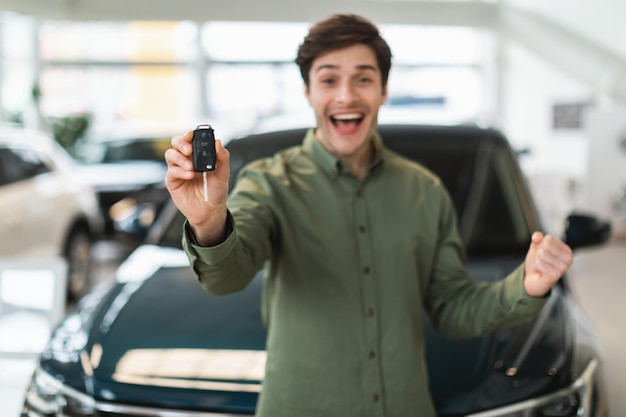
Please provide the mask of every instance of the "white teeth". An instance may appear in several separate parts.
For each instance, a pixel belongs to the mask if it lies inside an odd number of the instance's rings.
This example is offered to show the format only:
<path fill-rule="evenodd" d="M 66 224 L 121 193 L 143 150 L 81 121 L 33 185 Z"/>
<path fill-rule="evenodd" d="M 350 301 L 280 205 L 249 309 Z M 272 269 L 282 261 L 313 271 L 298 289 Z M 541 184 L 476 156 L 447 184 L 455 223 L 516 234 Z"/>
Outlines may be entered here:
<path fill-rule="evenodd" d="M 358 119 L 362 117 L 361 114 L 355 113 L 349 113 L 345 114 L 341 114 L 335 115 L 332 117 L 337 120 L 349 120 Z"/>

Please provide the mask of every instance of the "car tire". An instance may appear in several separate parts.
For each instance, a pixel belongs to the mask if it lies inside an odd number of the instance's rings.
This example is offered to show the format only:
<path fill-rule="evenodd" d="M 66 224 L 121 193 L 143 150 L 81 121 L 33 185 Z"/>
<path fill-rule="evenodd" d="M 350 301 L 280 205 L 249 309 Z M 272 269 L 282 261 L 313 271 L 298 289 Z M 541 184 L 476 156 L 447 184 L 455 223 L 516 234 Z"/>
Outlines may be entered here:
<path fill-rule="evenodd" d="M 84 228 L 77 228 L 72 232 L 68 238 L 64 255 L 67 263 L 67 301 L 76 301 L 82 297 L 89 289 L 91 285 L 92 241 L 90 234 Z"/>

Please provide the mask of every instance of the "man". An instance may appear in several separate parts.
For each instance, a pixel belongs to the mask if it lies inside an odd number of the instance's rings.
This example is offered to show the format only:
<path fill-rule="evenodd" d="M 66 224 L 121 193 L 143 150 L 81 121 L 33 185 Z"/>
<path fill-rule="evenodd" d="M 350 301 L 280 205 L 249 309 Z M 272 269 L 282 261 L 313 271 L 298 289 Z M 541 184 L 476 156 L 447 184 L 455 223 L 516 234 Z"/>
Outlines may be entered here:
<path fill-rule="evenodd" d="M 391 53 L 374 24 L 355 15 L 336 15 L 314 25 L 300 47 L 296 61 L 304 79 L 305 94 L 316 116 L 316 127 L 308 132 L 301 146 L 278 153 L 275 157 L 258 161 L 244 169 L 232 194 L 228 197 L 229 153 L 217 142 L 217 170 L 208 177 L 208 201 L 204 201 L 202 177 L 191 169 L 191 131 L 172 139 L 172 148 L 165 153 L 169 168 L 165 181 L 176 205 L 187 218 L 183 242 L 193 268 L 203 286 L 212 293 L 225 294 L 244 288 L 266 261 L 270 261 L 265 284 L 263 305 L 268 332 L 266 373 L 257 413 L 261 416 L 435 416 L 429 393 L 424 356 L 422 315 L 425 308 L 438 330 L 451 337 L 473 337 L 530 319 L 541 309 L 550 290 L 573 261 L 570 248 L 558 239 L 535 232 L 525 262 L 500 282 L 480 285 L 469 279 L 464 266 L 464 251 L 456 229 L 453 205 L 439 179 L 422 167 L 386 150 L 376 131 L 378 110 L 386 99 Z"/>

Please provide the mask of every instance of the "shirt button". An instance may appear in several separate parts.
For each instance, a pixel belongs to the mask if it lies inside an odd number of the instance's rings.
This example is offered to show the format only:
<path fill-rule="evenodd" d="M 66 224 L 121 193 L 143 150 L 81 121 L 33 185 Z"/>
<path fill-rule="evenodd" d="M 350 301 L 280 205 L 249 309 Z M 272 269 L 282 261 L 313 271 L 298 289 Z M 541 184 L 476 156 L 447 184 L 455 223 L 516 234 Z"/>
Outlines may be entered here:
<path fill-rule="evenodd" d="M 360 225 L 358 229 L 360 231 L 358 232 L 365 233 L 366 229 L 363 225 Z"/>
<path fill-rule="evenodd" d="M 363 269 L 363 273 L 368 274 L 370 272 L 370 268 L 369 266 L 365 266 Z"/>
<path fill-rule="evenodd" d="M 374 402 L 378 402 L 380 399 L 380 397 L 378 393 L 375 393 L 373 396 L 373 400 Z"/>
<path fill-rule="evenodd" d="M 373 308 L 369 308 L 367 312 L 368 317 L 373 317 L 374 315 L 374 310 Z"/>
<path fill-rule="evenodd" d="M 371 351 L 369 352 L 369 356 L 371 359 L 375 358 L 376 354 L 375 351 Z"/>

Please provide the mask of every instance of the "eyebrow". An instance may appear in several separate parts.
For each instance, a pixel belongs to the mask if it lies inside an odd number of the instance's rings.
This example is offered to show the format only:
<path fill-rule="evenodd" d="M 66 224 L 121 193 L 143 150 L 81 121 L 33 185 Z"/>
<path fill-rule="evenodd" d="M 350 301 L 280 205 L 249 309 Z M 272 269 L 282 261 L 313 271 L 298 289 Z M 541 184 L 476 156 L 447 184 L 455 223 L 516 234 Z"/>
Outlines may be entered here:
<path fill-rule="evenodd" d="M 377 70 L 375 66 L 366 64 L 361 64 L 363 65 L 358 65 L 357 64 L 356 69 L 363 71 L 361 70 L 370 70 L 376 72 Z M 338 66 L 331 64 L 325 64 L 320 66 L 314 71 L 318 72 L 324 69 L 328 69 L 335 70 L 339 68 Z"/>

